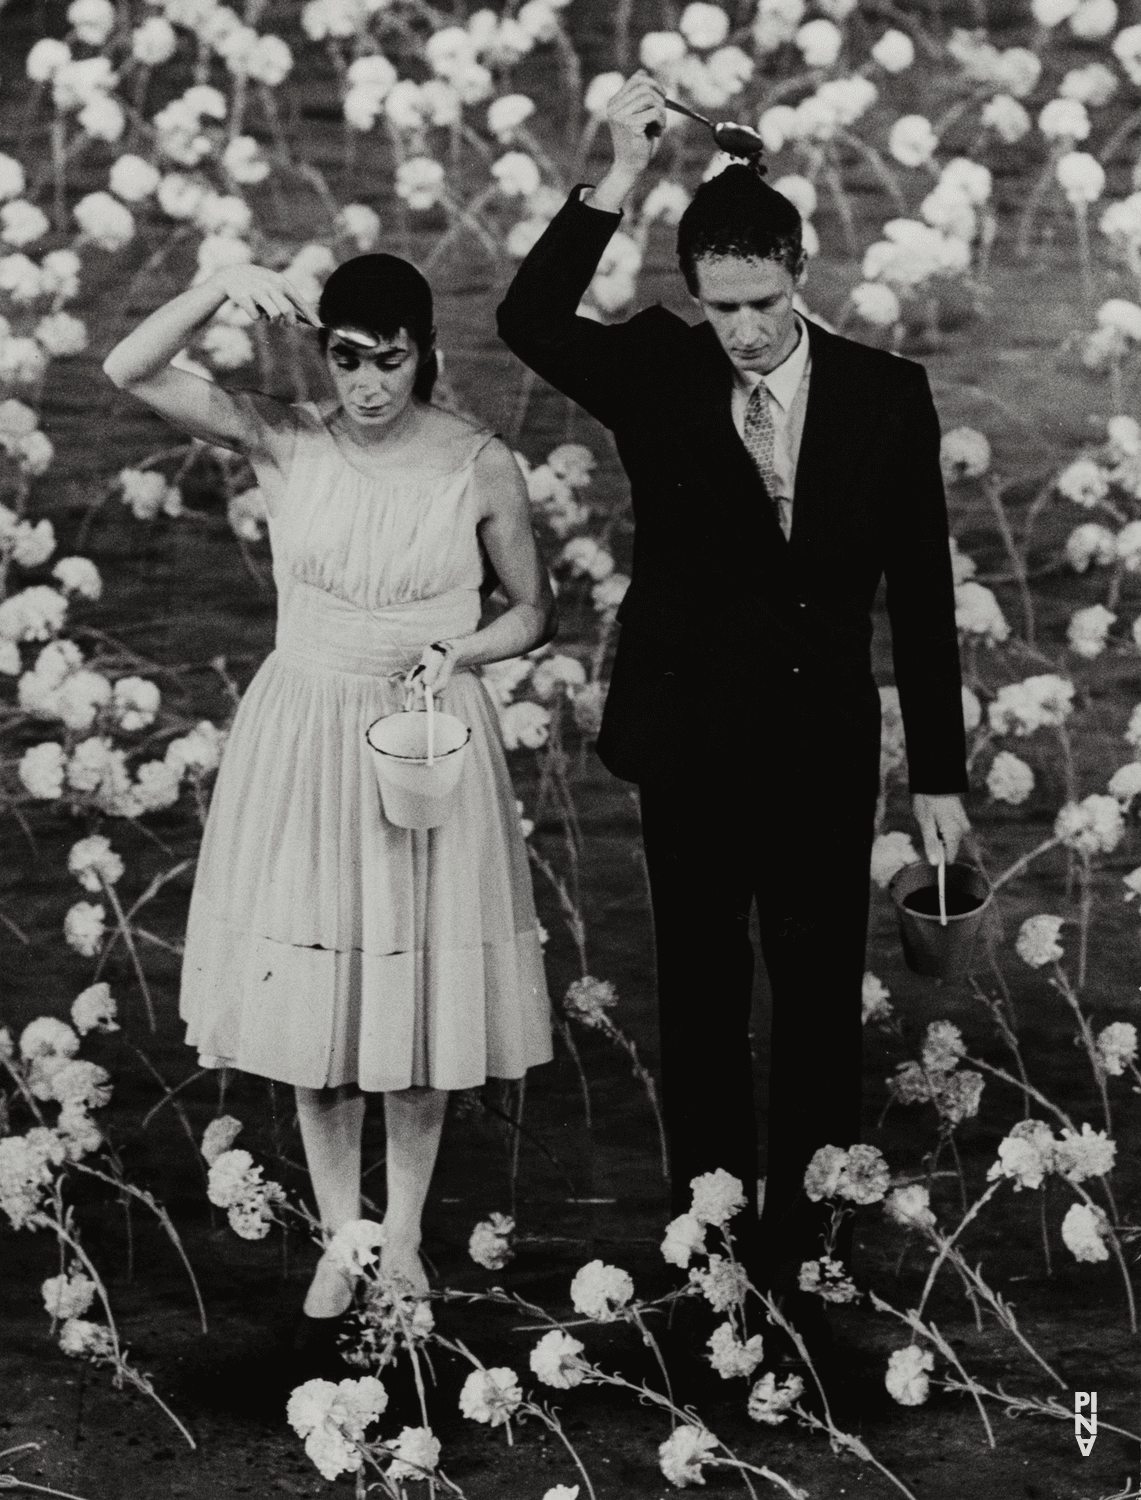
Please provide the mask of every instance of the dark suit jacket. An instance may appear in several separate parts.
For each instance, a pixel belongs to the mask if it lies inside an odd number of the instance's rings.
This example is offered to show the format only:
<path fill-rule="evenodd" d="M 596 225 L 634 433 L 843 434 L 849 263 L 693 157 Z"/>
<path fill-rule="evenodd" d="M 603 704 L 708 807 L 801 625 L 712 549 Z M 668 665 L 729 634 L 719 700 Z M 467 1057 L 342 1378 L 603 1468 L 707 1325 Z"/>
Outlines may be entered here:
<path fill-rule="evenodd" d="M 753 729 L 793 735 L 806 750 L 825 734 L 832 764 L 858 759 L 866 781 L 878 752 L 879 703 L 870 665 L 871 613 L 879 579 L 886 574 L 887 603 L 913 792 L 956 793 L 967 789 L 959 664 L 938 421 L 923 367 L 808 325 L 812 364 L 806 418 L 796 477 L 791 538 L 786 542 L 764 488 L 731 420 L 732 367 L 708 323 L 693 326 L 657 305 L 613 326 L 578 317 L 575 312 L 619 219 L 579 203 L 577 189 L 524 261 L 497 313 L 500 335 L 521 360 L 611 429 L 631 485 L 635 527 L 631 585 L 619 612 L 621 631 L 598 749 L 605 764 L 619 777 L 642 781 L 676 768 L 678 747 L 727 694 L 748 707 Z M 719 680 L 716 665 L 732 657 L 731 676 Z"/>

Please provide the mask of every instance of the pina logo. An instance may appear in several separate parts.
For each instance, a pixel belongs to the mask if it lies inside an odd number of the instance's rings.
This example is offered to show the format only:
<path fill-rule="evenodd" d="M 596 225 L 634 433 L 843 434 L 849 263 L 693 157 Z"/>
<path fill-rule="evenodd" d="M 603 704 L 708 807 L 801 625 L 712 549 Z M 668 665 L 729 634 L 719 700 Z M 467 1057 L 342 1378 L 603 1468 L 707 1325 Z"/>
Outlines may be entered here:
<path fill-rule="evenodd" d="M 1074 1391 L 1074 1413 L 1075 1437 L 1081 1453 L 1085 1458 L 1090 1455 L 1097 1435 L 1097 1392 Z"/>

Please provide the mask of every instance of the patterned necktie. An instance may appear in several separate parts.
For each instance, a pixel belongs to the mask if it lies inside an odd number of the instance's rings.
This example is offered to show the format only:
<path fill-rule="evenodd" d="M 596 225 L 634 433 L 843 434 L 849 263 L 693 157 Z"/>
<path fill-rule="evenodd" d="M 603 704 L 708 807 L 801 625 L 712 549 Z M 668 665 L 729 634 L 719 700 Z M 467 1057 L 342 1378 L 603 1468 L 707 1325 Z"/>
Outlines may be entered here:
<path fill-rule="evenodd" d="M 743 432 L 744 444 L 767 490 L 779 524 L 782 519 L 781 503 L 778 494 L 779 483 L 775 465 L 775 430 L 766 384 L 760 380 L 752 391 L 745 412 Z"/>

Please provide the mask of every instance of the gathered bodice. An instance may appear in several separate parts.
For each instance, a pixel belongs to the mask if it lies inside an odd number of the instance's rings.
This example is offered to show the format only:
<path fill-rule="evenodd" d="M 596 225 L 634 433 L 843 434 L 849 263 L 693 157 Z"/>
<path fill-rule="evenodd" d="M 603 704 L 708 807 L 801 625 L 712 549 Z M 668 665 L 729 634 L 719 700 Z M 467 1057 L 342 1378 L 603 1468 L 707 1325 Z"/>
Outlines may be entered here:
<path fill-rule="evenodd" d="M 458 465 L 450 468 L 430 451 L 372 471 L 366 457 L 350 456 L 335 439 L 314 403 L 294 406 L 297 422 L 292 462 L 277 499 L 269 501 L 269 527 L 278 597 L 277 647 L 298 659 L 342 671 L 374 673 L 406 670 L 429 640 L 472 633 L 478 625 L 483 564 L 478 541 L 478 500 L 474 478 L 475 459 L 493 434 L 473 427 L 466 451 L 457 449 Z"/>

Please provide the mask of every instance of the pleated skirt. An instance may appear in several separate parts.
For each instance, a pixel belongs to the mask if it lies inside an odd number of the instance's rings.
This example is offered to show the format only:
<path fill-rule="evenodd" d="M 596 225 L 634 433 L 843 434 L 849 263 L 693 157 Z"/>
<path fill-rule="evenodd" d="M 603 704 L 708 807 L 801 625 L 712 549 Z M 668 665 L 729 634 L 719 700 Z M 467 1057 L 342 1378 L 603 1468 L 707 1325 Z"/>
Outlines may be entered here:
<path fill-rule="evenodd" d="M 388 1091 L 420 1084 L 448 1090 L 476 1087 L 489 1077 L 515 1078 L 551 1058 L 550 1011 L 527 855 L 494 707 L 475 674 L 456 672 L 437 704 L 472 728 L 456 806 L 442 827 L 426 830 L 399 829 L 385 820 L 365 732 L 372 720 L 404 707 L 400 679 L 330 670 L 278 649 L 263 663 L 241 702 L 222 759 L 206 825 L 190 908 L 179 1010 L 203 1067 L 229 1066 L 279 1081 L 318 1088 L 354 1082 L 367 1091 Z"/>

